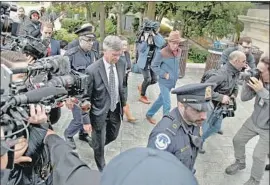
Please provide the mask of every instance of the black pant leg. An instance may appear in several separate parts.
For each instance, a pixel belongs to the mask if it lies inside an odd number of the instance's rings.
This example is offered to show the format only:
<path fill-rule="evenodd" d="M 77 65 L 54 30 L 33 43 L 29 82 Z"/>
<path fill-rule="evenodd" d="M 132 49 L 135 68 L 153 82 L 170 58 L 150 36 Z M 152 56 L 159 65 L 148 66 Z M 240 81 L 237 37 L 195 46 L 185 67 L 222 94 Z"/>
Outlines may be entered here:
<path fill-rule="evenodd" d="M 107 121 L 106 132 L 106 140 L 105 145 L 106 145 L 113 141 L 117 138 L 121 124 L 121 117 L 119 111 L 115 111 L 113 112 L 109 112 L 108 119 L 105 121 Z M 120 108 L 120 104 L 118 102 L 117 108 Z"/>
<path fill-rule="evenodd" d="M 101 171 L 102 171 L 106 164 L 105 162 L 104 153 L 104 149 L 106 137 L 106 122 L 105 124 L 104 122 L 102 127 L 97 129 L 93 128 L 92 133 L 92 138 L 94 154 L 95 161 L 97 166 L 100 172 Z"/>
<path fill-rule="evenodd" d="M 141 70 L 141 71 L 144 78 L 142 85 L 141 96 L 145 96 L 147 88 L 151 83 L 151 78 L 150 69 L 145 69 Z"/>

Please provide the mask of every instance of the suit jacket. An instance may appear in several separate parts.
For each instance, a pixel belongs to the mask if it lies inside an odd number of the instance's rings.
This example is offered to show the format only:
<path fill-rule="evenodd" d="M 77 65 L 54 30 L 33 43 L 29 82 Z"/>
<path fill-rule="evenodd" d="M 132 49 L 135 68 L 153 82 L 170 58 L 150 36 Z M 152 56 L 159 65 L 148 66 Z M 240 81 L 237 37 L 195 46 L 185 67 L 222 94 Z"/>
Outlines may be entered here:
<path fill-rule="evenodd" d="M 110 98 L 108 81 L 105 68 L 103 61 L 103 57 L 91 65 L 87 67 L 86 72 L 87 75 L 89 75 L 89 83 L 88 92 L 86 96 L 88 97 L 91 103 L 90 116 L 90 122 L 95 129 L 102 128 L 98 126 L 100 126 L 105 122 L 107 115 L 110 110 Z M 123 106 L 127 105 L 126 104 L 126 101 L 124 96 L 123 81 L 125 74 L 125 70 L 126 66 L 121 62 L 117 62 L 116 65 L 119 83 L 119 88 L 120 106 L 120 110 L 118 110 L 121 116 L 123 116 Z"/>
<path fill-rule="evenodd" d="M 52 39 L 51 40 L 51 56 L 58 55 L 60 55 L 61 54 L 60 49 L 60 42 L 56 40 Z"/>

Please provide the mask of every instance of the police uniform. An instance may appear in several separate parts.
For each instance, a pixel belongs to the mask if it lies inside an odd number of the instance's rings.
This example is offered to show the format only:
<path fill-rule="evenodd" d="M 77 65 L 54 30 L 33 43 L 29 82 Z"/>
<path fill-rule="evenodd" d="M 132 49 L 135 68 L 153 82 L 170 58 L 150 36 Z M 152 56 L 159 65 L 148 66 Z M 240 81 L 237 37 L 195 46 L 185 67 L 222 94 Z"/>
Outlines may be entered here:
<path fill-rule="evenodd" d="M 95 51 L 92 50 L 87 52 L 83 51 L 81 47 L 78 45 L 66 51 L 65 56 L 68 56 L 71 63 L 71 67 L 75 70 L 79 72 L 85 73 L 85 69 L 96 60 Z M 82 28 L 74 32 L 80 36 L 85 36 L 91 38 L 95 38 L 94 34 L 92 32 L 91 34 L 92 28 L 92 26 L 87 26 L 89 27 Z"/>
<path fill-rule="evenodd" d="M 91 145 L 91 139 L 89 135 L 85 133 L 83 133 L 83 124 L 90 124 L 90 119 L 88 113 L 83 113 L 81 109 L 78 105 L 74 105 L 73 109 L 72 107 L 73 118 L 68 127 L 65 131 L 64 135 L 67 141 L 71 146 L 74 150 L 76 148 L 75 143 L 73 139 L 73 136 L 79 131 L 80 131 L 79 135 L 79 139 L 83 140 L 87 142 Z M 65 56 L 68 56 L 71 64 L 71 68 L 78 72 L 85 73 L 85 69 L 94 62 L 95 62 L 95 54 L 93 50 L 86 52 L 85 52 L 79 45 L 66 51 Z M 93 33 L 92 32 L 92 26 L 87 26 L 76 31 L 75 33 L 79 35 L 80 36 L 84 36 L 89 38 L 93 38 L 95 37 Z"/>
<path fill-rule="evenodd" d="M 149 137 L 148 147 L 170 152 L 174 155 L 187 167 L 195 174 L 194 166 L 198 151 L 201 147 L 202 143 L 201 137 L 201 128 L 194 123 L 190 124 L 186 123 L 179 111 L 178 107 L 174 108 L 169 114 L 170 115 L 165 115 L 152 131 Z M 211 100 L 212 96 L 212 89 L 215 84 L 211 83 L 205 84 L 191 84 L 180 87 L 172 91 L 172 94 L 177 94 L 177 101 L 185 104 L 200 112 L 206 112 L 213 107 Z"/>

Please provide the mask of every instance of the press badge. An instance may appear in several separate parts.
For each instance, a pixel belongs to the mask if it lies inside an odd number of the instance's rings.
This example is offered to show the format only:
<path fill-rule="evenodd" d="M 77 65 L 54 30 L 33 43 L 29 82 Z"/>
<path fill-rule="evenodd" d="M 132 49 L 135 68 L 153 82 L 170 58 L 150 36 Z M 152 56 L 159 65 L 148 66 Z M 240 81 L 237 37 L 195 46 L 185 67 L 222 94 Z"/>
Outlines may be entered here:
<path fill-rule="evenodd" d="M 260 97 L 259 104 L 262 108 L 264 104 L 264 100 L 261 98 Z"/>

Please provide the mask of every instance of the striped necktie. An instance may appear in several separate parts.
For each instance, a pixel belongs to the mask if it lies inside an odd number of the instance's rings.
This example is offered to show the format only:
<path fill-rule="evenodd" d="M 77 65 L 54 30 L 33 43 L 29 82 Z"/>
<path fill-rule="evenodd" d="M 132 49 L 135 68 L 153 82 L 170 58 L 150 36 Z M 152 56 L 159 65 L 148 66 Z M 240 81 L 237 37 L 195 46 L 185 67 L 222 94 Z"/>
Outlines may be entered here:
<path fill-rule="evenodd" d="M 111 64 L 109 74 L 109 87 L 111 100 L 110 105 L 110 110 L 113 112 L 116 108 L 116 93 L 115 76 L 113 68 L 114 66 L 115 65 Z"/>

